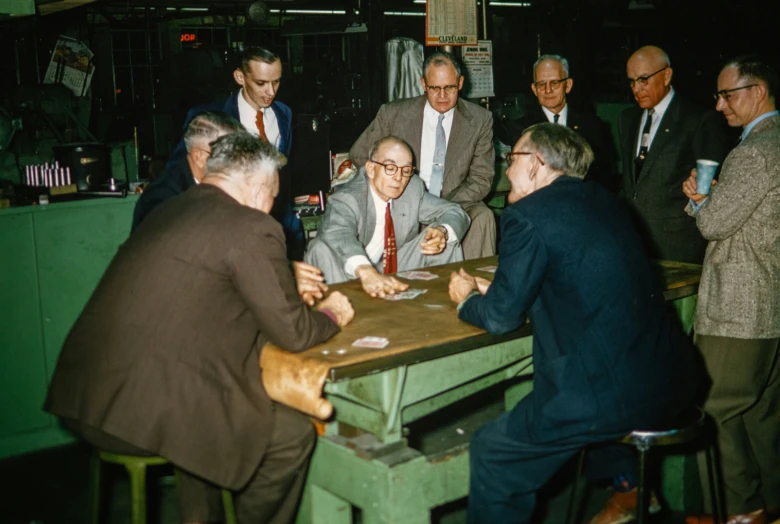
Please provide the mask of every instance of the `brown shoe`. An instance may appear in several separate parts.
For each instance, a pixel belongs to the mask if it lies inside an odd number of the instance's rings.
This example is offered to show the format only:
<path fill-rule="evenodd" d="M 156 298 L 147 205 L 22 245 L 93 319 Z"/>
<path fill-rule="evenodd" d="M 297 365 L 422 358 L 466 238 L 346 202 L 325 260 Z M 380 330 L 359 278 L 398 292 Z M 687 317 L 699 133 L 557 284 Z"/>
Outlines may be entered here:
<path fill-rule="evenodd" d="M 728 516 L 726 524 L 768 524 L 766 513 L 763 509 L 748 514 L 734 515 Z M 686 524 L 714 524 L 715 521 L 713 516 L 709 515 L 702 515 L 698 516 L 690 516 L 686 518 Z"/>
<path fill-rule="evenodd" d="M 607 502 L 605 507 L 589 521 L 589 524 L 623 524 L 631 521 L 637 519 L 638 493 L 637 487 L 627 492 L 614 492 Z M 650 492 L 649 511 L 652 514 L 659 512 L 661 507 L 654 493 Z"/>

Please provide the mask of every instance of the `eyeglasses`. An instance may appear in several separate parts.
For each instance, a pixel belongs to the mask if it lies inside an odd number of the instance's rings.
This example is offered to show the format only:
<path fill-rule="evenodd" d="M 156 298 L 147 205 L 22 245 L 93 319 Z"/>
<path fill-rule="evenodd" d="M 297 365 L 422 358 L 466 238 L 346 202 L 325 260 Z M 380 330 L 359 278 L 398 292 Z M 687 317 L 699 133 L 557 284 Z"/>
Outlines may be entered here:
<path fill-rule="evenodd" d="M 193 149 L 204 152 L 205 153 L 210 156 L 211 152 L 210 150 L 205 149 L 195 147 L 197 148 L 193 148 Z"/>
<path fill-rule="evenodd" d="M 382 166 L 386 175 L 392 177 L 400 170 L 402 176 L 407 178 L 413 176 L 417 170 L 415 166 L 398 166 L 395 164 L 383 164 L 383 163 L 371 160 L 375 164 Z"/>
<path fill-rule="evenodd" d="M 458 85 L 436 86 L 430 86 L 426 84 L 426 89 L 431 92 L 437 96 L 441 93 L 442 89 L 447 96 L 451 95 L 458 91 Z"/>
<path fill-rule="evenodd" d="M 555 80 L 534 82 L 533 85 L 538 89 L 545 89 L 548 84 L 550 89 L 555 90 L 565 83 L 570 77 L 566 77 L 561 79 Z"/>
<path fill-rule="evenodd" d="M 733 97 L 732 93 L 742 90 L 751 88 L 756 86 L 759 84 L 751 84 L 748 85 L 730 89 L 721 90 L 713 94 L 713 97 L 716 102 L 722 97 L 725 102 L 729 102 Z"/>
<path fill-rule="evenodd" d="M 635 84 L 637 84 L 641 87 L 645 87 L 647 84 L 650 78 L 667 69 L 668 69 L 668 65 L 657 71 L 645 76 L 641 76 L 634 79 L 628 78 L 629 87 L 634 88 Z"/>
<path fill-rule="evenodd" d="M 504 154 L 504 157 L 508 165 L 512 165 L 513 161 L 515 155 L 531 155 L 534 153 L 532 152 L 525 152 L 520 151 L 516 152 L 508 152 Z"/>

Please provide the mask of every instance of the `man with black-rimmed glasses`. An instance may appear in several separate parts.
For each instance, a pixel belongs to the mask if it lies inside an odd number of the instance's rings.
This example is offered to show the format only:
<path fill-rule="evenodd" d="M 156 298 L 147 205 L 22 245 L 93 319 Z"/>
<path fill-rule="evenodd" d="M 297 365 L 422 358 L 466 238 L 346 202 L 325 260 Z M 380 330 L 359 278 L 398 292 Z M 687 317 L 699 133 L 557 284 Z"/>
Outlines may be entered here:
<path fill-rule="evenodd" d="M 389 136 L 380 139 L 369 149 L 367 163 L 352 180 L 341 186 L 330 198 L 317 236 L 309 245 L 304 260 L 322 270 L 327 283 L 331 284 L 358 278 L 368 295 L 379 297 L 406 290 L 408 286 L 391 275 L 396 272 L 461 261 L 463 257 L 460 242 L 469 227 L 469 217 L 460 206 L 430 194 L 416 171 L 410 146 L 400 138 Z"/>
<path fill-rule="evenodd" d="M 668 55 L 659 47 L 645 46 L 633 53 L 627 63 L 627 81 L 638 106 L 624 110 L 619 119 L 619 132 L 622 154 L 623 187 L 622 193 L 633 215 L 649 255 L 653 258 L 693 263 L 702 263 L 706 243 L 696 227 L 695 221 L 684 212 L 686 200 L 679 189 L 698 159 L 707 159 L 721 163 L 729 149 L 726 129 L 716 112 L 703 110 L 681 97 L 672 86 L 673 71 Z"/>

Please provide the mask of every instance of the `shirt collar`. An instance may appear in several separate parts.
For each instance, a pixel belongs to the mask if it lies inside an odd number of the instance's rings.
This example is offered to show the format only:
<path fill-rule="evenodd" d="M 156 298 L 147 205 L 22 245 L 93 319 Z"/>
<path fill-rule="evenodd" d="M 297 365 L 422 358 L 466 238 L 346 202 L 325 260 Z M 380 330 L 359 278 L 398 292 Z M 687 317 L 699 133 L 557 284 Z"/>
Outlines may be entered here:
<path fill-rule="evenodd" d="M 238 96 L 238 100 L 239 114 L 243 113 L 250 114 L 255 114 L 258 112 L 245 100 L 243 92 L 243 88 L 240 88 Z M 261 107 L 260 111 L 262 112 L 263 110 Z"/>
<path fill-rule="evenodd" d="M 750 122 L 744 129 L 741 135 L 740 141 L 742 141 L 749 135 L 752 130 L 757 124 L 763 120 L 772 116 L 780 114 L 780 111 L 776 110 L 762 114 Z"/>
<path fill-rule="evenodd" d="M 424 109 L 425 116 L 430 118 L 434 118 L 438 120 L 440 113 L 433 108 L 427 100 L 426 101 Z M 452 115 L 456 106 L 448 110 L 445 114 L 444 112 L 445 117 L 444 119 L 445 121 L 452 117 Z"/>
<path fill-rule="evenodd" d="M 559 123 L 561 119 L 562 120 L 568 123 L 567 119 L 568 111 L 568 104 L 565 104 L 564 106 L 558 114 L 559 116 Z M 553 122 L 555 113 L 554 113 L 545 107 L 541 106 L 543 112 L 546 116 L 549 122 Z"/>
<path fill-rule="evenodd" d="M 656 106 L 652 108 L 654 111 L 653 120 L 656 122 L 660 122 L 661 119 L 670 105 L 671 101 L 675 94 L 675 91 L 673 87 L 670 87 L 670 91 Z"/>

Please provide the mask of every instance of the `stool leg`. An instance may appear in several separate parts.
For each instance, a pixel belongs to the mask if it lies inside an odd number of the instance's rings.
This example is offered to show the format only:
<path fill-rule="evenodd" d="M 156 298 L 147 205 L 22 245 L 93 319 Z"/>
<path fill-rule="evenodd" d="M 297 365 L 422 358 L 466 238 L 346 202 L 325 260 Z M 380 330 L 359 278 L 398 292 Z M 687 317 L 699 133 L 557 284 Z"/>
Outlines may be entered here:
<path fill-rule="evenodd" d="M 582 475 L 586 450 L 584 447 L 580 452 L 578 462 L 576 475 L 569 500 L 565 522 L 568 524 L 574 524 L 576 520 L 579 507 L 578 485 Z"/>
<path fill-rule="evenodd" d="M 132 524 L 146 524 L 146 464 L 124 464 L 130 477 L 131 485 Z"/>
<path fill-rule="evenodd" d="M 100 524 L 100 506 L 101 484 L 101 463 L 97 451 L 94 451 L 90 459 L 90 509 L 91 513 L 90 520 L 91 524 Z"/>
<path fill-rule="evenodd" d="M 232 493 L 226 489 L 222 489 L 222 499 L 225 517 L 225 524 L 237 524 L 234 506 Z"/>
<path fill-rule="evenodd" d="M 715 524 L 725 523 L 725 513 L 722 509 L 719 485 L 716 478 L 715 472 L 717 468 L 714 459 L 709 439 L 705 436 L 703 443 L 704 447 L 707 470 L 708 481 L 713 510 L 713 516 Z"/>
<path fill-rule="evenodd" d="M 643 446 L 638 448 L 639 452 L 639 472 L 638 495 L 637 518 L 638 524 L 645 524 L 648 507 L 647 509 L 648 503 L 645 483 L 646 481 L 646 467 L 647 455 L 650 450 L 646 447 Z"/>

